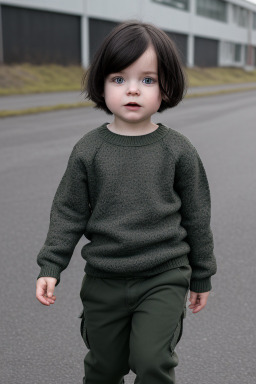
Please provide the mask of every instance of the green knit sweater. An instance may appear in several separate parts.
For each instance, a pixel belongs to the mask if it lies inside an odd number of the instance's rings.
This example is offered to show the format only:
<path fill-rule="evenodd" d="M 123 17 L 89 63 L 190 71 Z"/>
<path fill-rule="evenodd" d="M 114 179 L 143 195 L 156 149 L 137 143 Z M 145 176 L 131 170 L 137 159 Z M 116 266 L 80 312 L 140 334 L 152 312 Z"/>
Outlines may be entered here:
<path fill-rule="evenodd" d="M 210 226 L 211 205 L 209 188 L 206 174 L 201 160 L 195 148 L 185 136 L 161 124 L 153 133 L 137 136 L 120 135 L 110 131 L 105 124 L 85 134 L 74 146 L 65 172 L 57 189 L 51 208 L 49 229 L 45 242 L 38 255 L 37 261 L 41 269 L 38 278 L 44 276 L 57 278 L 57 285 L 60 280 L 60 273 L 68 266 L 75 247 L 82 235 L 90 241 L 83 246 L 81 253 L 86 262 L 85 271 L 88 275 L 104 278 L 127 277 L 146 277 L 188 264 L 192 267 L 190 291 L 205 292 L 211 290 L 211 276 L 217 272 L 216 261 L 213 251 L 213 238 Z"/>

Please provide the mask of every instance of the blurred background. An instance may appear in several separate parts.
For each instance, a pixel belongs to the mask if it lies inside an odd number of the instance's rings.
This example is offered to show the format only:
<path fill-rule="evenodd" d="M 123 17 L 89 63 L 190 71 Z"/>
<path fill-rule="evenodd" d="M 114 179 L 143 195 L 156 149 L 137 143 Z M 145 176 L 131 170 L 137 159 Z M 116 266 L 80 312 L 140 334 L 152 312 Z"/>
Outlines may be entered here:
<path fill-rule="evenodd" d="M 160 122 L 184 134 L 196 148 L 205 166 L 211 192 L 212 206 L 212 226 L 218 270 L 212 279 L 212 289 L 205 309 L 194 316 L 188 309 L 181 341 L 176 345 L 180 363 L 176 369 L 177 383 L 190 384 L 192 378 L 199 384 L 255 384 L 255 368 L 256 340 L 254 320 L 256 314 L 254 294 L 256 267 L 255 259 L 256 239 L 256 193 L 256 150 L 256 1 L 234 0 L 0 0 L 0 231 L 1 245 L 0 268 L 0 344 L 0 383 L 11 384 L 65 384 L 82 383 L 84 355 L 88 352 L 80 335 L 80 315 L 82 307 L 79 295 L 85 263 L 79 252 L 88 239 L 81 238 L 55 292 L 57 299 L 52 307 L 40 305 L 35 296 L 36 280 L 40 270 L 35 260 L 45 240 L 49 224 L 51 203 L 73 147 L 83 135 L 107 121 L 111 121 L 113 117 L 93 108 L 81 92 L 81 79 L 99 45 L 112 28 L 124 20 L 135 19 L 155 24 L 167 33 L 175 42 L 188 77 L 188 94 L 178 106 L 153 117 L 155 123 Z M 131 371 L 125 378 L 125 384 L 133 384 L 137 374 Z"/>
<path fill-rule="evenodd" d="M 119 22 L 129 19 L 136 19 L 154 23 L 168 34 L 176 44 L 183 63 L 187 70 L 190 87 L 197 86 L 256 81 L 256 1 L 234 0 L 225 1 L 221 0 L 106 0 L 0 0 L 0 95 L 7 95 L 17 93 L 64 91 L 80 89 L 80 76 L 83 70 L 87 68 L 95 52 L 104 38 Z"/>

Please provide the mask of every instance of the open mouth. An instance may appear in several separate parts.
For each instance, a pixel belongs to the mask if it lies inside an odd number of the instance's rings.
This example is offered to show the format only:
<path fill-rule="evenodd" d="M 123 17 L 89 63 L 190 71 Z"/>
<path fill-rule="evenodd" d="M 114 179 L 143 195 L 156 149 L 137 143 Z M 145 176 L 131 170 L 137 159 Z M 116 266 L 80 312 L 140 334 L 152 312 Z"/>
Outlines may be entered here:
<path fill-rule="evenodd" d="M 130 102 L 128 103 L 124 106 L 131 108 L 137 108 L 141 107 L 138 103 L 134 102 Z"/>

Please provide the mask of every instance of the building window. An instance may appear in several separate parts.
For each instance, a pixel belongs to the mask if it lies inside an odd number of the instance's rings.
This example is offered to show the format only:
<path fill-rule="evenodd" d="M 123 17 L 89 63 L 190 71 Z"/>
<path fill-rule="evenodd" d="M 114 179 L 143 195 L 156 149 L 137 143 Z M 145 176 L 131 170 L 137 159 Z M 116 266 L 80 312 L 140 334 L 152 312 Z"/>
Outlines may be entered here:
<path fill-rule="evenodd" d="M 233 6 L 233 21 L 238 25 L 242 27 L 246 27 L 248 25 L 249 21 L 249 15 L 247 10 L 241 7 L 234 5 Z"/>
<path fill-rule="evenodd" d="M 166 5 L 182 10 L 188 10 L 189 8 L 189 0 L 152 0 L 153 2 L 161 4 Z"/>
<path fill-rule="evenodd" d="M 227 3 L 221 0 L 197 0 L 196 6 L 196 11 L 198 15 L 203 16 L 220 21 L 222 21 L 226 22 L 227 20 Z"/>
<path fill-rule="evenodd" d="M 234 57 L 235 62 L 241 62 L 241 44 L 235 44 L 235 48 Z"/>
<path fill-rule="evenodd" d="M 221 41 L 220 44 L 220 56 L 222 63 L 227 64 L 225 63 L 230 63 L 233 61 L 234 53 L 234 46 L 232 42 Z"/>
<path fill-rule="evenodd" d="M 254 11 L 253 16 L 253 29 L 256 29 L 256 14 Z"/>
<path fill-rule="evenodd" d="M 238 23 L 241 26 L 246 27 L 248 24 L 248 11 L 245 9 L 240 8 Z"/>

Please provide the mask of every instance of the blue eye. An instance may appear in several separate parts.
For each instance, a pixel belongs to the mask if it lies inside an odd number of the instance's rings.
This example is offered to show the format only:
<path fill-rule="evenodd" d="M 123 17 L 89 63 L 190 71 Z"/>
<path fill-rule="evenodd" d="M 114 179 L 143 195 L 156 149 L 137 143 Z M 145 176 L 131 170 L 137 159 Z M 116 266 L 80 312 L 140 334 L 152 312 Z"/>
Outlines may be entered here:
<path fill-rule="evenodd" d="M 147 77 L 143 79 L 143 82 L 146 84 L 151 84 L 155 81 L 151 78 L 149 77 Z"/>
<path fill-rule="evenodd" d="M 115 79 L 114 77 L 114 82 L 116 82 L 118 84 L 122 84 L 124 80 L 122 77 L 116 77 Z"/>

